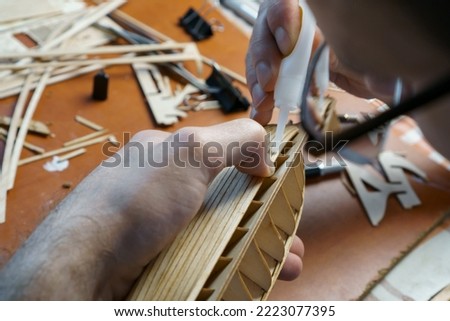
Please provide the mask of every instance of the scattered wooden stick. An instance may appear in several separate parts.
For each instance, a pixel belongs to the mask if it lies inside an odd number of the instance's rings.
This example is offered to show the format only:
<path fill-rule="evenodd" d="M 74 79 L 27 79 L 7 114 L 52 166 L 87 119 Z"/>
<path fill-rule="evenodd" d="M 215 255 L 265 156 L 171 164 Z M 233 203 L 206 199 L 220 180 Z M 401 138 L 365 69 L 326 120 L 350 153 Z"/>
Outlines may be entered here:
<path fill-rule="evenodd" d="M 106 46 L 84 49 L 59 49 L 47 51 L 32 51 L 13 53 L 0 53 L 0 60 L 7 59 L 36 58 L 44 59 L 46 58 L 66 56 L 92 55 L 113 54 L 138 53 L 167 50 L 183 50 L 192 46 L 197 46 L 193 43 L 164 43 L 160 44 L 148 44 L 126 45 Z"/>
<path fill-rule="evenodd" d="M 77 144 L 50 151 L 40 155 L 37 155 L 30 157 L 22 159 L 18 162 L 18 166 L 20 166 L 47 158 L 63 153 L 69 152 L 75 150 L 92 145 L 100 143 L 106 140 L 109 136 L 110 135 L 106 135 L 104 136 L 98 137 L 94 139 Z"/>
<path fill-rule="evenodd" d="M 88 14 L 84 17 L 79 20 L 69 29 L 65 32 L 61 34 L 57 37 L 45 43 L 41 48 L 43 50 L 47 50 L 55 47 L 62 43 L 65 40 L 71 37 L 102 18 L 122 5 L 127 1 L 123 0 L 113 0 L 99 5 L 95 8 Z"/>
<path fill-rule="evenodd" d="M 182 53 L 173 53 L 133 57 L 129 56 L 125 57 L 98 59 L 70 60 L 64 61 L 34 62 L 22 64 L 0 64 L 0 70 L 19 70 L 37 68 L 54 68 L 70 66 L 84 66 L 94 64 L 99 64 L 103 66 L 120 65 L 129 64 L 139 62 L 144 62 L 157 64 L 160 63 L 190 61 L 199 61 L 199 55 L 194 51 L 190 50 Z M 194 48 L 192 47 L 188 49 Z"/>
<path fill-rule="evenodd" d="M 117 139 L 115 135 L 111 135 L 108 137 L 108 141 L 115 146 L 118 147 L 120 146 L 120 142 Z"/>
<path fill-rule="evenodd" d="M 117 21 L 139 33 L 149 38 L 154 39 L 156 38 L 162 42 L 175 42 L 175 40 L 132 17 L 120 10 L 116 10 L 109 14 L 112 19 Z M 246 86 L 246 79 L 242 76 L 235 72 L 221 65 L 220 66 L 221 71 L 225 73 L 233 79 L 240 82 Z M 205 56 L 200 55 L 202 62 L 210 66 L 214 66 L 215 61 Z"/>
<path fill-rule="evenodd" d="M 45 149 L 36 145 L 33 144 L 26 141 L 24 141 L 23 146 L 27 149 L 38 154 L 42 154 L 45 153 Z"/>
<path fill-rule="evenodd" d="M 12 153 L 10 166 L 8 176 L 9 174 L 8 183 L 8 190 L 13 187 L 17 169 L 19 159 L 22 149 L 24 140 L 28 130 L 29 123 L 37 107 L 38 103 L 52 71 L 49 67 L 42 76 L 40 81 L 33 94 L 24 116 L 22 122 L 21 126 L 14 144 L 14 148 Z"/>
<path fill-rule="evenodd" d="M 104 128 L 101 126 L 79 115 L 76 115 L 75 118 L 76 121 L 85 126 L 96 131 L 102 131 Z"/>
<path fill-rule="evenodd" d="M 107 129 L 103 129 L 81 137 L 65 142 L 63 145 L 65 147 L 72 145 L 88 140 L 102 135 L 106 133 L 107 133 L 108 130 Z"/>
<path fill-rule="evenodd" d="M 41 154 L 45 152 L 45 150 L 41 147 L 35 145 L 26 141 L 25 140 L 23 146 L 29 150 L 36 153 Z M 7 131 L 2 128 L 0 128 L 0 139 L 4 141 L 5 143 L 7 140 Z"/>
<path fill-rule="evenodd" d="M 67 80 L 93 71 L 101 69 L 104 66 L 96 64 L 98 65 L 90 65 L 85 67 L 79 68 L 72 66 L 57 69 L 63 72 L 56 75 L 52 75 L 47 84 L 53 84 Z M 16 83 L 18 84 L 13 84 L 6 89 L 0 91 L 0 99 L 15 95 L 21 92 L 22 87 L 23 83 L 23 79 Z M 30 89 L 34 89 L 37 86 L 39 78 L 34 75 L 32 84 Z"/>
<path fill-rule="evenodd" d="M 5 222 L 6 216 L 6 200 L 9 183 L 9 175 L 11 166 L 11 162 L 14 146 L 16 139 L 18 124 L 23 112 L 30 90 L 32 75 L 30 74 L 26 79 L 14 110 L 13 116 L 11 120 L 10 126 L 6 136 L 6 141 L 2 164 L 0 182 L 0 224 Z"/>
<path fill-rule="evenodd" d="M 63 161 L 68 160 L 81 155 L 85 153 L 86 151 L 86 149 L 85 148 L 81 148 L 72 152 L 59 156 L 58 162 L 62 162 Z"/>
<path fill-rule="evenodd" d="M 31 132 L 37 133 L 38 134 L 47 136 L 51 134 L 51 133 L 47 125 L 40 121 L 32 120 L 31 120 L 29 124 L 28 130 Z M 12 121 L 12 118 L 7 116 L 0 116 L 0 123 L 1 125 L 10 126 Z M 23 119 L 19 119 L 19 126 L 18 124 L 19 128 Z"/>

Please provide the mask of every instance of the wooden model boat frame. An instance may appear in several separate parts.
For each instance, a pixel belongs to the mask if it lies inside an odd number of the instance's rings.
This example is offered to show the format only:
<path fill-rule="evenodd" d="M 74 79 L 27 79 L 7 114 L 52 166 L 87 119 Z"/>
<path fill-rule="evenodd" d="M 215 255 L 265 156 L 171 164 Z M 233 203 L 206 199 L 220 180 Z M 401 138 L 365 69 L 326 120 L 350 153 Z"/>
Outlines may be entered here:
<path fill-rule="evenodd" d="M 288 253 L 300 219 L 303 205 L 304 183 L 304 167 L 301 151 L 306 135 L 296 126 L 287 126 L 283 141 L 287 142 L 283 151 L 276 160 L 276 173 L 268 178 L 251 177 L 233 168 L 228 168 L 222 171 L 210 186 L 205 202 L 197 215 L 187 228 L 146 269 L 128 297 L 133 300 L 266 300 L 278 276 Z M 275 127 L 267 127 L 268 132 L 273 136 Z"/>

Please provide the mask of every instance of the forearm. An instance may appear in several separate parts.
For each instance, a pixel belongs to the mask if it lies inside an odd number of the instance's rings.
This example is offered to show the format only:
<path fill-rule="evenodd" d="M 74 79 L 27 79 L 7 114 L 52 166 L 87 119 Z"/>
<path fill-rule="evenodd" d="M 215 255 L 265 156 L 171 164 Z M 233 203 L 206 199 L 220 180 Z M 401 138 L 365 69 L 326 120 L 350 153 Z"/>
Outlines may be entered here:
<path fill-rule="evenodd" d="M 0 298 L 5 299 L 55 299 L 59 300 L 68 299 L 111 299 L 115 292 L 122 289 L 111 288 L 109 284 L 120 287 L 118 280 L 111 280 L 116 274 L 112 269 L 115 265 L 115 247 L 114 240 L 124 233 L 120 229 L 124 226 L 121 213 L 117 213 L 117 209 L 113 203 L 104 201 L 105 197 L 101 191 L 93 195 L 91 185 L 96 183 L 88 178 L 55 209 L 36 230 L 25 244 L 16 254 L 0 274 Z"/>

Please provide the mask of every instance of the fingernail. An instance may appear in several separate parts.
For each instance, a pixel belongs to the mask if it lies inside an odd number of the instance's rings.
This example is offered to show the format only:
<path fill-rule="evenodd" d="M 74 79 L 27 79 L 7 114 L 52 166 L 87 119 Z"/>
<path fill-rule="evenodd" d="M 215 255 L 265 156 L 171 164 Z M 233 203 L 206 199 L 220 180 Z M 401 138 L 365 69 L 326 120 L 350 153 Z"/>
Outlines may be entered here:
<path fill-rule="evenodd" d="M 256 107 L 266 98 L 267 94 L 262 90 L 260 85 L 259 84 L 255 84 L 252 89 L 253 106 Z"/>
<path fill-rule="evenodd" d="M 276 29 L 275 33 L 275 37 L 278 47 L 282 53 L 284 55 L 286 55 L 290 52 L 291 48 L 291 40 L 288 34 L 284 28 L 280 27 Z"/>
<path fill-rule="evenodd" d="M 272 77 L 272 73 L 271 69 L 267 63 L 263 61 L 257 64 L 256 69 L 256 73 L 257 79 L 261 87 L 264 88 L 270 81 Z"/>

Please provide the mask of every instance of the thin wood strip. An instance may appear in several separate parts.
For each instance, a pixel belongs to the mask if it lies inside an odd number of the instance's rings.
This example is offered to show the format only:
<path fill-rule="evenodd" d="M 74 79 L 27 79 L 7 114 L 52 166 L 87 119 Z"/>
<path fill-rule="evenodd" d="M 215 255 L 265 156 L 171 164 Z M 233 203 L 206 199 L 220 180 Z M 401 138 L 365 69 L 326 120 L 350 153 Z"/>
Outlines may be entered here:
<path fill-rule="evenodd" d="M 202 249 L 204 251 L 188 252 L 182 251 L 184 243 L 180 244 L 179 253 L 176 257 L 175 263 L 175 267 L 188 259 L 188 254 L 194 253 L 193 261 L 206 269 L 209 265 L 211 269 L 214 267 L 216 260 L 212 261 L 208 260 L 202 262 L 204 253 L 210 253 L 211 249 L 217 248 L 214 242 L 207 242 L 205 238 L 208 233 L 200 232 L 203 230 L 201 227 L 210 223 L 217 226 L 221 222 L 228 221 L 227 225 L 220 230 L 216 231 L 218 238 L 224 233 L 230 233 L 229 225 L 230 226 L 232 222 L 225 220 L 230 217 L 227 214 L 228 210 L 227 208 L 219 209 L 217 215 L 211 215 L 215 211 L 220 201 L 223 197 L 227 197 L 230 193 L 236 197 L 235 191 L 242 182 L 244 176 L 237 173 L 231 173 L 228 180 L 230 185 L 223 185 L 225 186 L 229 186 L 229 188 L 222 188 L 219 195 L 216 195 L 208 210 L 206 215 L 201 216 L 200 221 L 203 223 L 199 226 L 194 226 L 193 232 L 188 235 L 185 244 L 203 244 Z M 180 288 L 175 287 L 169 288 L 163 297 L 164 300 L 168 300 L 179 291 L 187 295 L 191 294 L 190 290 L 198 280 L 191 279 L 188 281 L 178 285 Z M 171 278 L 178 275 L 178 278 L 182 277 L 194 267 L 190 266 L 182 265 L 182 269 L 175 268 L 176 272 L 168 276 Z M 201 288 L 209 275 L 205 275 L 203 278 Z M 195 299 L 196 295 L 192 298 L 187 297 L 189 301 Z M 238 179 L 233 178 L 234 174 Z"/>
<path fill-rule="evenodd" d="M 86 150 L 85 148 L 81 148 L 71 152 L 70 152 L 66 154 L 59 156 L 58 162 L 61 162 L 74 158 L 83 154 L 87 151 Z"/>
<path fill-rule="evenodd" d="M 104 129 L 97 131 L 74 139 L 73 139 L 64 143 L 63 146 L 65 147 L 76 144 L 81 142 L 86 141 L 91 139 L 102 135 L 107 133 L 108 131 L 107 129 Z M 109 140 L 111 136 L 109 136 L 108 139 Z"/>
<path fill-rule="evenodd" d="M 193 43 L 163 43 L 161 44 L 146 44 L 126 45 L 104 46 L 94 48 L 76 49 L 58 49 L 46 51 L 39 50 L 39 51 L 34 50 L 32 51 L 12 53 L 0 53 L 0 59 L 9 59 L 32 58 L 45 58 L 63 56 L 95 55 L 106 54 L 133 53 L 181 49 L 185 49 L 191 46 L 197 46 Z"/>
<path fill-rule="evenodd" d="M 56 69 L 52 74 L 51 78 L 49 79 L 48 84 L 54 84 L 60 82 L 103 68 L 103 65 L 90 65 L 85 67 L 80 68 L 72 66 L 60 68 Z M 3 89 L 0 90 L 0 98 L 4 98 L 15 95 L 21 92 L 24 81 L 23 79 L 6 80 L 7 86 L 2 85 Z M 32 84 L 30 89 L 34 89 L 37 85 L 39 80 L 39 76 L 34 75 Z"/>
<path fill-rule="evenodd" d="M 210 197 L 201 211 L 202 214 L 198 215 L 195 220 L 199 224 L 190 224 L 186 230 L 178 237 L 174 246 L 169 248 L 166 253 L 162 256 L 154 266 L 157 270 L 150 274 L 146 297 L 140 299 L 148 299 L 149 296 L 163 300 L 167 300 L 170 298 L 176 298 L 192 300 L 196 298 L 197 293 L 191 291 L 192 287 L 199 286 L 198 292 L 200 291 L 209 274 L 202 275 L 203 281 L 198 283 L 198 278 L 188 278 L 183 280 L 183 282 L 178 282 L 177 280 L 193 273 L 198 269 L 211 271 L 214 267 L 215 263 L 220 257 L 220 252 L 216 252 L 217 259 L 202 258 L 202 254 L 207 253 L 214 253 L 218 245 L 205 239 L 208 234 L 205 230 L 209 230 L 216 235 L 220 241 L 224 237 L 229 238 L 240 221 L 229 214 L 229 207 L 217 207 L 223 199 L 230 199 L 230 206 L 234 204 L 235 208 L 239 203 L 246 202 L 241 198 L 246 196 L 239 194 L 239 186 L 247 187 L 252 178 L 230 169 L 225 169 L 221 174 L 213 183 L 211 191 L 216 191 Z M 197 263 L 194 265 L 183 265 L 182 262 L 186 260 L 190 253 L 193 253 L 192 260 Z M 199 251 L 184 251 L 187 245 L 192 246 L 199 247 Z M 171 262 L 170 269 L 165 268 L 167 261 Z M 217 209 L 218 211 L 213 216 L 212 213 Z M 221 252 L 227 244 L 223 244 Z M 234 197 L 231 200 L 230 195 Z"/>
<path fill-rule="evenodd" d="M 9 172 L 10 160 L 12 154 L 14 143 L 16 139 L 19 126 L 23 112 L 25 108 L 25 105 L 29 95 L 31 84 L 32 75 L 30 73 L 26 78 L 21 92 L 19 96 L 18 100 L 14 109 L 13 115 L 10 121 L 9 128 L 7 132 L 5 131 L 4 135 L 6 136 L 6 144 L 3 157 L 2 168 L 2 179 L 7 176 L 5 174 Z"/>
<path fill-rule="evenodd" d="M 120 145 L 120 142 L 119 141 L 115 135 L 112 135 L 108 136 L 108 141 L 113 145 L 117 147 L 121 146 Z"/>
<path fill-rule="evenodd" d="M 219 225 L 220 221 L 227 221 L 226 230 L 225 228 L 221 231 L 217 231 L 218 238 L 212 242 L 207 240 L 207 233 L 203 232 L 204 233 L 195 233 L 201 236 L 197 238 L 200 242 L 204 242 L 206 253 L 210 253 L 216 249 L 221 249 L 222 252 L 226 246 L 226 244 L 221 244 L 224 238 L 228 239 L 234 234 L 234 228 L 229 228 L 232 226 L 236 227 L 239 222 L 231 217 L 230 209 L 236 209 L 244 199 L 235 191 L 241 186 L 248 186 L 252 182 L 250 178 L 243 175 L 238 175 L 240 176 L 239 180 L 234 180 L 236 183 L 231 182 L 230 188 L 235 189 L 230 194 L 231 201 L 228 202 L 229 206 L 221 211 L 219 209 L 219 215 L 216 207 L 212 209 L 209 215 L 205 215 L 204 218 L 205 225 L 212 224 Z M 194 293 L 199 292 L 210 275 L 205 275 L 195 280 L 190 281 L 195 290 Z M 212 261 L 207 258 L 206 264 L 204 264 L 204 269 L 211 271 L 214 267 L 216 260 Z M 204 259 L 204 252 L 200 251 L 194 254 L 194 262 L 199 262 Z M 188 298 L 188 300 L 193 300 L 197 297 L 195 294 L 191 294 Z M 186 283 L 185 287 L 186 291 L 191 290 Z M 175 293 L 169 293 L 168 299 Z M 245 211 L 241 210 L 242 216 Z M 224 195 L 228 194 L 228 190 Z"/>
<path fill-rule="evenodd" d="M 162 260 L 157 260 L 153 262 L 151 267 L 148 267 L 145 273 L 147 277 L 140 280 L 142 281 L 137 283 L 137 288 L 142 288 L 142 291 L 133 291 L 131 294 L 131 299 L 138 300 L 145 300 L 152 295 L 157 295 L 154 293 L 149 292 L 152 286 L 157 287 L 165 285 L 161 282 L 157 283 L 154 282 L 162 281 L 161 275 L 164 270 L 162 264 L 165 262 Z M 218 176 L 213 183 L 208 191 L 208 195 L 217 195 L 223 188 L 225 182 L 229 179 L 229 175 L 226 175 L 226 169 L 223 174 Z M 186 229 L 185 233 L 180 234 L 174 242 L 182 244 L 195 227 L 194 225 L 190 224 Z M 176 247 L 174 246 L 165 251 L 164 255 L 167 260 L 171 260 L 176 254 Z M 214 200 L 207 197 L 209 201 L 204 203 L 199 212 L 207 211 L 213 204 Z M 148 277 L 152 272 L 155 277 Z M 142 286 L 139 284 L 142 283 Z"/>
<path fill-rule="evenodd" d="M 130 57 L 132 56 L 123 57 L 96 59 L 70 60 L 65 61 L 33 62 L 19 65 L 17 64 L 0 64 L 0 70 L 17 70 L 37 68 L 56 68 L 70 66 L 83 66 L 97 64 L 104 66 L 119 65 L 129 64 L 143 62 L 156 64 L 161 63 L 191 61 L 197 61 L 199 58 L 198 53 L 192 52 L 174 53 L 142 56 Z"/>
<path fill-rule="evenodd" d="M 140 300 L 147 299 L 149 295 L 152 295 L 152 293 L 148 291 L 152 288 L 150 286 L 156 282 L 155 280 L 160 280 L 155 278 L 149 277 L 144 283 L 142 295 L 138 299 Z M 160 260 L 153 265 L 153 269 L 160 269 L 156 272 L 157 277 L 161 277 L 161 274 L 164 270 L 162 266 L 164 260 Z M 185 235 L 180 235 L 179 240 L 179 244 L 183 244 L 186 239 L 185 236 L 192 232 L 191 230 L 195 226 L 188 226 L 187 230 Z M 171 250 L 167 250 L 166 259 L 171 260 L 175 258 L 176 252 L 175 247 Z M 220 191 L 220 189 L 223 184 L 218 184 L 212 188 L 215 192 Z M 210 203 L 206 203 L 201 207 L 206 209 L 210 207 L 213 201 L 209 202 Z M 226 177 L 219 177 L 219 181 L 222 182 L 228 178 Z M 164 284 L 158 283 L 153 286 L 161 287 Z M 149 270 L 149 274 L 152 273 L 152 270 Z M 160 296 L 159 294 L 154 294 Z"/>
<path fill-rule="evenodd" d="M 31 74 L 26 79 L 23 86 L 21 94 L 20 94 L 12 116 L 10 125 L 7 134 L 1 170 L 0 185 L 0 224 L 4 223 L 6 219 L 6 201 L 9 182 L 10 169 L 11 165 L 11 156 L 13 151 L 17 133 L 18 128 L 18 124 L 22 115 L 30 91 L 31 79 Z"/>
<path fill-rule="evenodd" d="M 23 147 L 27 149 L 38 154 L 42 154 L 45 153 L 45 149 L 36 145 L 33 144 L 26 141 L 24 141 Z"/>
<path fill-rule="evenodd" d="M 72 151 L 80 148 L 85 147 L 103 142 L 104 141 L 108 138 L 108 134 L 94 139 L 77 144 L 46 152 L 46 153 L 22 159 L 18 162 L 18 166 L 20 166 L 47 158 L 63 153 Z"/>
<path fill-rule="evenodd" d="M 87 119 L 82 116 L 78 115 L 76 115 L 75 118 L 76 121 L 85 126 L 96 131 L 102 131 L 104 128 L 102 126 L 95 123 Z"/>
<path fill-rule="evenodd" d="M 122 5 L 127 2 L 124 0 L 110 0 L 112 1 L 105 2 L 99 5 L 84 17 L 80 19 L 69 29 L 55 38 L 45 43 L 41 48 L 43 50 L 47 50 L 55 47 L 62 43 L 65 40 L 71 37 L 99 20 Z"/>
<path fill-rule="evenodd" d="M 129 27 L 151 39 L 159 39 L 160 41 L 171 42 L 175 42 L 175 40 L 132 17 L 120 10 L 116 10 L 110 14 L 111 18 L 112 18 L 121 22 Z M 239 74 L 224 66 L 219 64 L 212 59 L 202 55 L 200 55 L 202 62 L 210 66 L 217 65 L 221 68 L 219 69 L 233 79 L 245 85 L 247 85 L 246 78 Z"/>
<path fill-rule="evenodd" d="M 74 22 L 74 21 L 78 20 L 89 13 L 89 11 L 94 11 L 92 10 L 96 8 L 88 7 L 84 8 L 77 12 L 75 12 L 69 15 L 70 14 L 65 14 L 65 19 L 52 30 L 48 34 L 45 40 L 46 44 L 47 43 L 53 39 L 60 36 L 64 33 L 64 31 L 69 29 L 69 28 Z"/>
<path fill-rule="evenodd" d="M 25 141 L 25 137 L 28 131 L 28 127 L 31 120 L 37 107 L 42 94 L 47 84 L 47 82 L 51 74 L 52 70 L 51 68 L 48 68 L 43 74 L 40 81 L 33 94 L 24 116 L 17 137 L 15 141 L 14 148 L 12 153 L 10 166 L 9 171 L 8 186 L 8 190 L 13 188 L 18 165 L 19 158 L 22 151 L 23 143 Z"/>
<path fill-rule="evenodd" d="M 33 120 L 31 120 L 29 124 L 28 131 L 47 136 L 51 134 L 51 133 L 48 127 L 43 123 L 39 121 Z M 9 127 L 11 125 L 12 119 L 11 117 L 5 116 L 0 116 L 0 124 L 4 125 Z M 19 122 L 18 127 L 20 127 L 21 119 L 19 119 Z"/>

